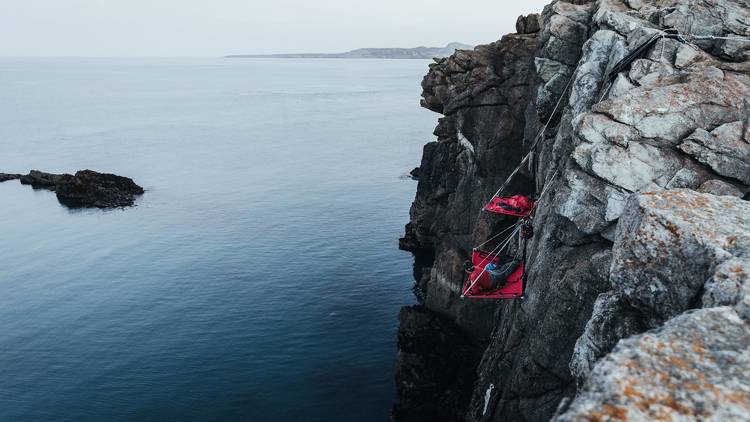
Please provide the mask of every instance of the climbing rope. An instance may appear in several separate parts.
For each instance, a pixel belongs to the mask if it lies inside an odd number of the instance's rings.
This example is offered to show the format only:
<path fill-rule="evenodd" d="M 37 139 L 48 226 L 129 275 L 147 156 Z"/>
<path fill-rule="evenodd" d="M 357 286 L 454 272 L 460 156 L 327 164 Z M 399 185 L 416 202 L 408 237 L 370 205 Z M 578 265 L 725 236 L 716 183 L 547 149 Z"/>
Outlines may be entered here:
<path fill-rule="evenodd" d="M 544 196 L 553 183 L 555 178 L 559 173 L 560 168 L 558 167 L 555 171 L 552 176 L 547 179 L 538 200 L 536 201 L 532 207 L 531 212 L 533 212 L 537 206 L 541 203 Z"/>
<path fill-rule="evenodd" d="M 534 151 L 555 115 L 561 104 L 564 97 L 571 85 L 573 79 L 580 66 L 580 62 L 572 72 L 563 91 L 562 91 L 554 108 L 547 121 L 540 131 L 536 135 L 528 153 L 523 158 L 519 164 L 513 171 L 489 201 L 484 204 L 480 210 L 480 216 L 483 209 L 491 202 L 494 197 L 499 195 L 528 160 Z M 506 240 L 499 245 L 505 245 L 498 251 L 496 251 L 497 247 L 487 256 L 490 257 L 489 263 L 495 259 L 507 246 L 510 240 L 520 229 L 521 225 L 516 225 L 512 226 L 479 245 L 476 248 L 483 246 L 505 233 L 512 228 L 516 228 Z M 546 181 L 544 187 L 540 196 L 532 208 L 532 212 L 539 203 L 548 188 L 551 184 Z M 461 296 L 463 298 L 467 292 L 471 290 L 479 278 L 487 268 L 483 268 L 482 272 L 479 274 L 471 285 Z M 558 169 L 555 174 L 559 171 Z"/>
<path fill-rule="evenodd" d="M 599 98 L 598 102 L 601 102 L 610 90 L 618 74 L 624 70 L 634 61 L 660 40 L 667 39 L 676 39 L 687 45 L 697 51 L 703 51 L 691 41 L 708 39 L 715 40 L 725 40 L 750 42 L 750 37 L 732 36 L 699 35 L 695 34 L 682 34 L 675 30 L 659 30 L 658 33 L 654 34 L 649 40 L 639 46 L 632 52 L 627 55 L 619 62 L 615 65 L 608 75 L 608 83 Z M 663 62 L 666 43 L 661 44 L 660 62 Z"/>
<path fill-rule="evenodd" d="M 493 198 L 500 195 L 527 161 L 535 150 L 536 147 L 540 141 L 554 117 L 567 91 L 571 85 L 573 79 L 580 66 L 580 62 L 572 72 L 563 91 L 562 91 L 554 108 L 547 121 L 540 131 L 536 135 L 528 153 L 523 157 L 519 164 L 508 177 L 505 181 L 490 199 L 486 202 L 482 208 L 483 209 L 490 204 Z"/>
<path fill-rule="evenodd" d="M 492 261 L 501 253 L 502 253 L 509 244 L 512 239 L 516 234 L 520 228 L 520 225 L 510 226 L 516 229 L 501 242 L 491 251 L 487 255 L 487 256 L 480 261 L 479 266 L 482 266 Z"/>
<path fill-rule="evenodd" d="M 722 36 L 704 35 L 700 35 L 688 34 L 683 36 L 689 39 L 705 39 L 724 40 L 741 41 L 750 42 L 750 36 L 746 37 L 733 36 Z"/>
<path fill-rule="evenodd" d="M 511 241 L 520 231 L 522 227 L 522 224 L 517 224 L 510 227 L 492 238 L 481 245 L 480 247 L 492 240 L 507 232 L 510 228 L 515 228 L 511 234 L 488 254 L 478 265 L 482 268 L 482 271 L 477 275 L 468 288 L 464 289 L 460 298 L 464 298 L 466 294 L 472 290 L 481 277 L 486 271 L 486 264 L 487 264 L 493 261 L 508 247 Z M 559 173 L 559 167 L 546 181 L 538 201 L 533 205 L 532 212 L 542 200 L 544 196 L 554 182 L 554 180 Z M 516 260 L 522 248 L 518 247 L 520 248 L 516 253 L 515 258 Z M 525 243 L 523 248 L 525 250 Z"/>
<path fill-rule="evenodd" d="M 507 228 L 501 232 L 497 234 L 483 243 L 479 245 L 475 246 L 475 249 L 478 249 L 496 239 L 509 231 L 515 227 L 515 225 L 512 225 Z"/>

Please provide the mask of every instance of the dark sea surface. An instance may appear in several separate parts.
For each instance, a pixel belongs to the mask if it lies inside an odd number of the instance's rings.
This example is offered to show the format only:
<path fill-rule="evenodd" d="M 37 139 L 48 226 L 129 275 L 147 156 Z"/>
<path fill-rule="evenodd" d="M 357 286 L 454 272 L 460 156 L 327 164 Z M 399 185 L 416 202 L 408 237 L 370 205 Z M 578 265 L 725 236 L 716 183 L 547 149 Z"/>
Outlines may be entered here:
<path fill-rule="evenodd" d="M 24 173 L 31 169 L 66 173 L 87 168 L 129 176 L 147 190 L 134 208 L 111 210 L 70 210 L 60 205 L 51 191 L 36 191 L 15 181 L 0 183 L 0 421 L 387 421 L 394 394 L 393 377 L 398 307 L 412 303 L 412 255 L 396 250 L 416 184 L 402 176 L 419 163 L 423 143 L 430 140 L 436 116 L 418 107 L 420 81 L 429 62 L 416 60 L 0 59 L 0 172 Z"/>

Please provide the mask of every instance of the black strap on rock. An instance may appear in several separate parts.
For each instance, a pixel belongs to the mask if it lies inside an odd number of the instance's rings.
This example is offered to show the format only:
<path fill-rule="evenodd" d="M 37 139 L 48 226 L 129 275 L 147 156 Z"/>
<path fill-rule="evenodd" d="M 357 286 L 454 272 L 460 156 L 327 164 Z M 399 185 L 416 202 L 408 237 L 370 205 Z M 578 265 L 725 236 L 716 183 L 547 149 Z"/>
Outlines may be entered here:
<path fill-rule="evenodd" d="M 522 265 L 524 266 L 522 278 L 522 288 L 521 299 L 525 298 L 526 289 L 527 285 L 527 278 L 528 266 L 526 261 L 527 259 L 527 246 L 528 240 L 524 239 L 523 242 Z"/>
<path fill-rule="evenodd" d="M 661 39 L 681 39 L 681 38 L 677 30 L 673 29 L 668 29 L 660 33 L 654 35 L 617 63 L 608 75 L 609 81 L 613 83 L 619 73 L 628 69 L 634 61 L 644 56 L 648 50 L 649 50 Z"/>
<path fill-rule="evenodd" d="M 522 222 L 521 231 L 521 238 L 525 240 L 530 239 L 532 238 L 534 233 L 533 228 L 533 224 L 532 226 L 531 222 L 527 219 Z"/>

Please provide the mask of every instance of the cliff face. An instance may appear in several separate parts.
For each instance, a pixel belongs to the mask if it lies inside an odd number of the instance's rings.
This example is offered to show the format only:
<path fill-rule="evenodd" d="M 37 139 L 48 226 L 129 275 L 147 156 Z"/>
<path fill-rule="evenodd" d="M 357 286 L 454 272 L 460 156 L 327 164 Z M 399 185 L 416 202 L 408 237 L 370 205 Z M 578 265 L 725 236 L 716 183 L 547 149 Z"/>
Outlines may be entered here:
<path fill-rule="evenodd" d="M 468 257 L 476 239 L 483 238 L 512 224 L 512 219 L 486 219 L 478 212 L 490 196 L 516 166 L 524 153 L 526 114 L 531 103 L 532 88 L 535 83 L 534 56 L 541 44 L 537 17 L 530 17 L 529 29 L 537 32 L 508 35 L 496 43 L 476 47 L 473 51 L 458 51 L 455 55 L 432 64 L 422 84 L 424 91 L 422 105 L 443 115 L 434 133 L 438 141 L 426 145 L 420 169 L 417 195 L 410 212 L 411 220 L 406 229 L 406 236 L 400 241 L 403 249 L 434 251 L 435 258 L 428 282 L 422 283 L 427 307 L 452 317 L 463 328 L 478 337 L 487 337 L 494 325 L 495 304 L 469 304 L 458 299 L 464 279 L 463 262 Z M 510 188 L 522 192 L 530 192 L 533 186 L 527 175 L 521 174 Z"/>
<path fill-rule="evenodd" d="M 401 247 L 433 254 L 434 263 L 417 282 L 424 291 L 424 308 L 442 317 L 445 330 L 473 339 L 467 343 L 481 357 L 472 374 L 470 401 L 456 400 L 464 393 L 445 383 L 443 397 L 457 402 L 457 420 L 481 421 L 550 420 L 608 420 L 623 416 L 645 421 L 666 418 L 700 408 L 712 414 L 750 419 L 750 391 L 747 349 L 750 274 L 747 196 L 750 182 L 750 2 L 742 0 L 683 1 L 653 0 L 554 1 L 540 14 L 518 19 L 517 32 L 495 43 L 461 52 L 432 64 L 423 84 L 423 106 L 442 114 L 435 132 L 438 140 L 425 146 L 416 198 Z M 514 222 L 478 211 L 528 151 L 540 132 L 542 138 L 530 161 L 506 192 L 536 194 L 549 187 L 534 215 L 534 238 L 528 243 L 528 284 L 525 300 L 478 302 L 459 299 L 465 276 L 461 265 L 473 248 Z M 622 58 L 664 29 L 677 29 L 683 39 L 661 38 L 612 80 L 607 75 Z M 724 414 L 700 404 L 706 387 L 716 388 L 718 399 L 733 403 Z M 399 404 L 417 403 L 419 387 L 400 383 Z M 695 381 L 696 391 L 680 385 L 686 378 Z M 407 419 L 394 414 L 394 420 L 430 420 L 414 415 Z M 468 361 L 449 356 L 442 362 Z"/>

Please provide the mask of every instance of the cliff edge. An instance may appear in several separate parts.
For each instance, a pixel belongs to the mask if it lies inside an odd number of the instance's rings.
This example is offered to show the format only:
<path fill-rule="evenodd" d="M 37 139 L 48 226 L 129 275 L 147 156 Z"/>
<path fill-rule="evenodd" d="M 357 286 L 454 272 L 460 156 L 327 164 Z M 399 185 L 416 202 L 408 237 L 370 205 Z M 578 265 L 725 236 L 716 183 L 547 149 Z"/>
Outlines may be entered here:
<path fill-rule="evenodd" d="M 437 140 L 426 145 L 419 171 L 419 183 L 401 247 L 433 256 L 432 265 L 417 272 L 425 310 L 440 317 L 441 331 L 461 344 L 462 352 L 435 356 L 443 347 L 422 351 L 441 366 L 465 364 L 474 353 L 479 357 L 472 371 L 461 370 L 461 384 L 472 391 L 445 380 L 441 389 L 432 384 L 431 402 L 455 403 L 450 420 L 484 421 L 611 420 L 750 420 L 749 338 L 750 204 L 750 3 L 746 0 L 614 0 L 580 1 L 553 1 L 541 14 L 518 18 L 516 33 L 470 51 L 461 51 L 433 63 L 423 82 L 423 106 L 442 115 L 435 131 Z M 547 187 L 533 218 L 534 237 L 528 242 L 526 299 L 477 302 L 459 298 L 466 276 L 461 265 L 473 248 L 514 224 L 515 219 L 479 212 L 484 204 L 529 152 L 531 156 L 506 191 L 537 196 Z M 399 360 L 399 372 L 412 370 L 408 383 L 397 382 L 399 409 L 420 403 L 420 371 Z M 431 420 L 414 413 L 404 419 L 394 412 L 394 421 Z M 402 326 L 417 331 L 407 312 L 402 314 Z M 399 345 L 407 344 L 408 333 L 400 332 Z M 420 349 L 410 344 L 411 357 Z"/>

